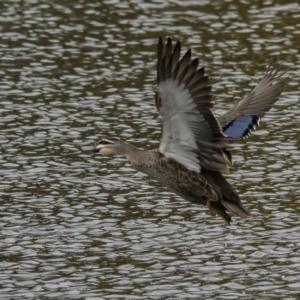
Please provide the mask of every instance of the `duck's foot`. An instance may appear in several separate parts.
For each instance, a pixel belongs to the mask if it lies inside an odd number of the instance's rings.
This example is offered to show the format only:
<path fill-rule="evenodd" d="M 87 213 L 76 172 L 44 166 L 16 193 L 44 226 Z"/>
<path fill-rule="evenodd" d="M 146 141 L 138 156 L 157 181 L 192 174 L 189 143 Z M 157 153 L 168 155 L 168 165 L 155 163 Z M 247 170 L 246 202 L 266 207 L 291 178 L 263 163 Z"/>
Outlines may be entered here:
<path fill-rule="evenodd" d="M 231 221 L 231 217 L 227 214 L 224 207 L 221 207 L 218 205 L 219 203 L 215 201 L 212 201 L 208 199 L 206 202 L 207 207 L 208 207 L 211 212 L 216 214 L 220 216 L 226 223 L 228 225 L 230 225 Z"/>

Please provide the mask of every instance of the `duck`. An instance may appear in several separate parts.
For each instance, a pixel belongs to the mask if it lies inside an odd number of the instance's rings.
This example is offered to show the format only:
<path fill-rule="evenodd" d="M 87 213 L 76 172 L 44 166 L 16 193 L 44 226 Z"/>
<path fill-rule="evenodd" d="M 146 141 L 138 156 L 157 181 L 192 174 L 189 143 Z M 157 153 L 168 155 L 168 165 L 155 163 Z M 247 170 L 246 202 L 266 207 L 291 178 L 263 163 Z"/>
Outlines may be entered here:
<path fill-rule="evenodd" d="M 172 38 L 168 37 L 166 44 L 159 37 L 158 45 L 157 68 L 157 87 L 155 101 L 157 109 L 162 121 L 162 133 L 158 149 L 145 150 L 138 148 L 124 140 L 116 137 L 102 137 L 90 151 L 108 155 L 118 155 L 125 156 L 130 162 L 133 168 L 144 173 L 182 198 L 196 205 L 204 205 L 213 213 L 221 217 L 229 226 L 232 222 L 231 215 L 236 215 L 243 218 L 251 216 L 250 210 L 243 205 L 237 192 L 224 176 L 232 164 L 232 157 L 229 149 L 230 143 L 248 138 L 257 127 L 261 118 L 271 109 L 280 96 L 287 81 L 286 71 L 282 71 L 283 63 L 277 61 L 269 65 L 265 74 L 255 88 L 229 110 L 219 117 L 215 116 L 212 89 L 205 71 L 205 67 L 199 64 L 199 58 L 192 59 L 192 52 L 189 48 L 181 58 L 181 42 L 179 40 L 173 48 Z"/>

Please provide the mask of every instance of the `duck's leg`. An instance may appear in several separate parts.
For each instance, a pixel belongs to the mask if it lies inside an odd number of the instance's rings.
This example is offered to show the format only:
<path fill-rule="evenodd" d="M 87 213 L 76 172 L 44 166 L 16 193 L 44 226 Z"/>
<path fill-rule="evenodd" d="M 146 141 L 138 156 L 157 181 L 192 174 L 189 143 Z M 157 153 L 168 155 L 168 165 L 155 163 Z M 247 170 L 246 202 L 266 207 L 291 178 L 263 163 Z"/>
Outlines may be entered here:
<path fill-rule="evenodd" d="M 218 207 L 216 201 L 212 201 L 208 199 L 206 201 L 206 205 L 212 213 L 214 213 L 218 215 L 225 221 L 227 225 L 230 225 L 231 221 L 231 217 L 226 213 L 225 208 L 221 207 Z"/>

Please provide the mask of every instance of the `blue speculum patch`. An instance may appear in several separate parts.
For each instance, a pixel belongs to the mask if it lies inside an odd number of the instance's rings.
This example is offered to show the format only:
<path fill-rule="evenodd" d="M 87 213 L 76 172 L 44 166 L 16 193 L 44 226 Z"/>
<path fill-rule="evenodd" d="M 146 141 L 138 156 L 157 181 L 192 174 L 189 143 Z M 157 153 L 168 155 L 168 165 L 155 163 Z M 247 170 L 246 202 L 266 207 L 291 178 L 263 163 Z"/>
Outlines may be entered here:
<path fill-rule="evenodd" d="M 251 131 L 255 129 L 256 125 L 258 125 L 259 118 L 257 116 L 249 115 L 241 115 L 243 116 L 238 116 L 223 128 L 223 131 L 226 136 L 230 138 L 238 139 L 247 137 L 251 132 Z"/>

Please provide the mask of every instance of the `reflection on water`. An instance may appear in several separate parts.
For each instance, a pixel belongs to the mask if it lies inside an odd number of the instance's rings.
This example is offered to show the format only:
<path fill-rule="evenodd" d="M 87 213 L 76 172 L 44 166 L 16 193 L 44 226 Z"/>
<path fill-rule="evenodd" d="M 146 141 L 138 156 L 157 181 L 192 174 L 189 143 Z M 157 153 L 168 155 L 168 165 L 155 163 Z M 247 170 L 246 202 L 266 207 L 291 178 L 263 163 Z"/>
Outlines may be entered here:
<path fill-rule="evenodd" d="M 267 2 L 147 1 L 126 2 L 122 1 L 77 1 L 68 3 L 15 0 L 0 3 L 1 44 L 0 96 L 1 178 L 0 293 L 2 299 L 44 297 L 71 299 L 91 297 L 141 299 L 181 298 L 210 299 L 275 298 L 279 294 L 296 300 L 299 293 L 300 271 L 299 253 L 300 233 L 298 178 L 300 154 L 299 147 L 299 63 L 298 35 L 299 3 Z M 289 71 L 290 82 L 280 101 L 264 119 L 262 128 L 247 142 L 234 145 L 232 151 L 235 162 L 228 177 L 241 196 L 243 202 L 253 213 L 253 218 L 246 220 L 235 218 L 233 226 L 225 227 L 220 219 L 208 214 L 206 208 L 189 204 L 145 176 L 135 171 L 125 159 L 92 155 L 84 150 L 104 135 L 120 136 L 140 147 L 149 149 L 157 146 L 160 138 L 160 124 L 154 102 L 156 47 L 158 36 L 169 36 L 182 41 L 184 47 L 192 47 L 212 78 L 218 112 L 226 110 L 254 86 L 262 76 L 270 60 L 281 57 Z"/>

